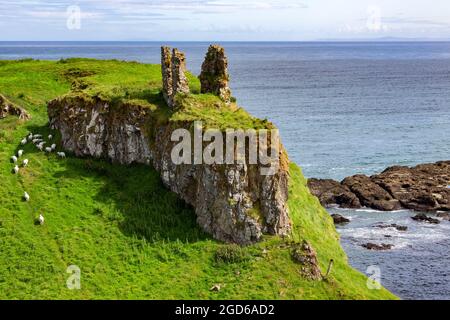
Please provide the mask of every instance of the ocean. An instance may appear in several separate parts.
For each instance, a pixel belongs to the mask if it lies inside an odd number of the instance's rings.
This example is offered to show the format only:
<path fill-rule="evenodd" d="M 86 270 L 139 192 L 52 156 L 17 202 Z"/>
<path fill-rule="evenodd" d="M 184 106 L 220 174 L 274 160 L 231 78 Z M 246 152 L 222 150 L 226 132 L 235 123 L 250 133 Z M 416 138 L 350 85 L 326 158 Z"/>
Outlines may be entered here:
<path fill-rule="evenodd" d="M 280 129 L 282 140 L 292 160 L 300 165 L 307 177 L 330 178 L 339 180 L 356 173 L 373 174 L 393 165 L 411 165 L 450 159 L 450 42 L 222 42 L 228 55 L 232 91 L 239 104 L 253 115 L 273 121 Z M 353 219 L 351 223 L 338 229 L 341 235 L 341 242 L 353 266 L 365 274 L 370 266 L 378 266 L 383 285 L 404 299 L 450 299 L 450 222 L 443 222 L 435 227 L 411 221 L 412 212 L 406 211 L 383 213 L 370 210 L 353 210 L 331 209 Z M 56 59 L 72 57 L 131 60 L 149 63 L 159 63 L 161 44 L 177 47 L 186 53 L 188 69 L 198 74 L 209 43 L 193 42 L 0 42 L 0 59 Z M 386 252 L 372 252 L 360 247 L 365 242 L 384 242 L 394 244 L 394 249 Z M 376 222 L 398 223 L 410 227 L 407 232 L 372 228 Z"/>

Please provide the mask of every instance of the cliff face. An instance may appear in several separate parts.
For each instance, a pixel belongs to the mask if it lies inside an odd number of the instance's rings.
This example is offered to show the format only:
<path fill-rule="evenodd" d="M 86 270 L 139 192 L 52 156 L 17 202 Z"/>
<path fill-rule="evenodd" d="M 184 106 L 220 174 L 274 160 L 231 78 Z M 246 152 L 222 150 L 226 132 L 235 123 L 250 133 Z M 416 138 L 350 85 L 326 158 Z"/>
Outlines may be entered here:
<path fill-rule="evenodd" d="M 113 107 L 107 101 L 78 94 L 70 95 L 52 100 L 48 105 L 48 113 L 51 126 L 61 132 L 63 148 L 79 156 L 89 156 L 106 158 L 122 164 L 139 163 L 150 164 L 160 172 L 162 180 L 166 186 L 195 208 L 199 225 L 218 240 L 243 244 L 248 244 L 259 240 L 263 234 L 284 235 L 290 231 L 290 222 L 287 208 L 288 186 L 288 161 L 285 152 L 280 153 L 278 168 L 274 175 L 260 175 L 261 166 L 257 164 L 185 164 L 175 165 L 171 159 L 171 153 L 177 142 L 171 141 L 171 134 L 175 129 L 192 127 L 192 122 L 168 121 L 163 124 L 158 124 L 151 110 L 135 105 L 123 105 Z"/>
<path fill-rule="evenodd" d="M 24 109 L 14 104 L 1 94 L 0 95 L 0 119 L 7 117 L 5 116 L 11 115 L 19 117 L 19 119 L 24 120 L 29 120 L 31 117 Z"/>

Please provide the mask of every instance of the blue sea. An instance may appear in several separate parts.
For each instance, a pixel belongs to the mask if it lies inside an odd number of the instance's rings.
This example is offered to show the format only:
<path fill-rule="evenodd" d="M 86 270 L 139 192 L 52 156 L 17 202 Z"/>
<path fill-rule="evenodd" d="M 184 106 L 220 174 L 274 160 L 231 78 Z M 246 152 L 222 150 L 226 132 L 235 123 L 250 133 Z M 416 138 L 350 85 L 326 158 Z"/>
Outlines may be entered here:
<path fill-rule="evenodd" d="M 301 165 L 306 176 L 337 179 L 358 173 L 373 174 L 393 165 L 412 165 L 450 159 L 450 42 L 444 42 L 248 42 L 222 42 L 228 55 L 233 95 L 253 115 L 273 121 L 280 129 L 282 139 L 292 161 Z M 410 218 L 413 213 L 408 211 L 384 213 L 367 210 L 351 210 L 329 209 L 352 218 L 352 223 L 338 229 L 342 236 L 341 241 L 352 265 L 364 273 L 370 265 L 380 267 L 382 284 L 404 299 L 450 299 L 450 223 L 445 221 L 436 226 L 415 223 Z M 0 42 L 0 59 L 18 59 L 30 57 L 37 59 L 56 59 L 74 57 L 133 60 L 148 63 L 160 63 L 160 45 L 175 46 L 186 53 L 188 68 L 197 74 L 209 43 L 195 42 L 160 43 L 156 42 Z M 370 252 L 360 246 L 365 242 L 390 243 L 395 245 L 393 250 L 385 252 Z M 410 230 L 402 233 L 395 230 L 373 228 L 374 223 L 383 222 L 407 225 Z"/>

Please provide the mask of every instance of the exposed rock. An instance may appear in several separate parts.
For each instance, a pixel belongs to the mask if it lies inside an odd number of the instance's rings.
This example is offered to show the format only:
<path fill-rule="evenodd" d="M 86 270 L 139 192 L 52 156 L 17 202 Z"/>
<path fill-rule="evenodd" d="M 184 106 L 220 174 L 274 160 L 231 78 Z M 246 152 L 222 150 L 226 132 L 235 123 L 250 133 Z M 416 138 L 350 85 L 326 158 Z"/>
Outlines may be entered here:
<path fill-rule="evenodd" d="M 25 120 L 29 120 L 31 117 L 24 109 L 20 107 L 9 101 L 6 97 L 1 94 L 0 95 L 0 119 L 2 119 L 9 115 L 16 116 L 20 118 L 18 119 Z"/>
<path fill-rule="evenodd" d="M 423 164 L 412 168 L 399 166 L 390 167 L 380 174 L 369 177 L 364 175 L 357 175 L 346 178 L 340 183 L 334 180 L 308 179 L 308 185 L 312 193 L 319 198 L 320 202 L 325 206 L 338 205 L 345 208 L 358 208 L 358 203 L 355 198 L 359 200 L 359 205 L 382 211 L 391 211 L 403 208 L 418 211 L 450 211 L 450 165 L 450 161 L 443 161 L 432 164 Z"/>
<path fill-rule="evenodd" d="M 399 231 L 407 231 L 408 229 L 408 227 L 407 226 L 403 226 L 396 224 L 385 224 L 381 223 L 374 226 L 377 228 L 381 228 L 383 229 L 390 228 L 394 228 Z"/>
<path fill-rule="evenodd" d="M 364 244 L 361 246 L 369 250 L 380 251 L 391 250 L 394 246 L 391 244 L 387 244 L 381 243 L 383 244 L 366 243 L 368 244 Z"/>
<path fill-rule="evenodd" d="M 420 213 L 413 217 L 412 218 L 413 220 L 421 222 L 425 222 L 433 224 L 438 224 L 441 222 L 437 219 L 436 219 L 429 217 L 425 214 L 424 213 Z"/>
<path fill-rule="evenodd" d="M 361 204 L 358 198 L 355 194 L 351 192 L 349 188 L 343 185 L 336 181 L 329 179 L 308 179 L 308 186 L 312 194 L 319 198 L 322 205 L 326 206 L 334 205 L 338 205 L 343 208 L 362 208 Z"/>
<path fill-rule="evenodd" d="M 349 219 L 344 217 L 344 216 L 337 214 L 333 214 L 332 217 L 335 225 L 336 224 L 342 224 L 349 223 L 350 221 Z"/>
<path fill-rule="evenodd" d="M 390 193 L 394 197 L 399 200 L 404 208 L 419 211 L 450 211 L 450 189 L 446 188 L 450 181 L 450 161 L 431 164 L 424 164 L 411 168 L 399 166 L 395 166 L 387 169 L 381 174 L 373 176 L 372 180 Z"/>
<path fill-rule="evenodd" d="M 354 175 L 356 176 L 349 177 L 343 180 L 342 184 L 350 189 L 359 199 L 362 205 L 368 207 L 378 210 L 387 211 L 398 210 L 401 206 L 398 200 L 394 199 L 388 192 L 375 183 L 368 177 L 364 175 Z"/>
<path fill-rule="evenodd" d="M 231 91 L 229 86 L 228 62 L 226 57 L 224 48 L 217 45 L 211 45 L 208 49 L 206 56 L 201 68 L 201 73 L 199 77 L 201 84 L 201 93 L 211 93 L 218 96 L 228 104 L 231 100 Z"/>
<path fill-rule="evenodd" d="M 300 244 L 295 244 L 293 249 L 291 255 L 294 261 L 302 265 L 300 273 L 307 278 L 313 280 L 321 280 L 322 276 L 317 258 L 317 254 L 311 245 L 305 240 Z"/>
<path fill-rule="evenodd" d="M 439 212 L 437 215 L 437 217 L 444 219 L 442 220 L 450 221 L 450 213 L 444 212 Z"/>
<path fill-rule="evenodd" d="M 170 49 L 171 48 L 162 46 L 161 49 L 161 66 L 162 76 L 163 96 L 168 106 L 174 109 L 175 105 L 175 96 L 178 94 L 188 94 L 190 91 L 186 74 L 186 69 L 185 54 L 174 48 L 171 54 Z"/>
<path fill-rule="evenodd" d="M 259 240 L 262 234 L 285 235 L 290 231 L 290 223 L 287 205 L 289 172 L 287 155 L 283 150 L 280 154 L 279 165 L 274 175 L 261 175 L 261 166 L 248 164 L 218 165 L 174 164 L 171 159 L 171 151 L 178 142 L 172 142 L 170 138 L 174 130 L 180 128 L 190 129 L 192 122 L 176 122 L 160 123 L 147 108 L 134 105 L 120 105 L 113 108 L 107 101 L 78 94 L 68 95 L 51 101 L 48 106 L 50 125 L 61 132 L 62 145 L 64 149 L 72 152 L 78 156 L 90 156 L 109 159 L 115 162 L 126 164 L 134 162 L 152 165 L 160 173 L 164 184 L 186 202 L 194 207 L 199 225 L 206 231 L 219 240 L 241 244 L 248 244 Z"/>

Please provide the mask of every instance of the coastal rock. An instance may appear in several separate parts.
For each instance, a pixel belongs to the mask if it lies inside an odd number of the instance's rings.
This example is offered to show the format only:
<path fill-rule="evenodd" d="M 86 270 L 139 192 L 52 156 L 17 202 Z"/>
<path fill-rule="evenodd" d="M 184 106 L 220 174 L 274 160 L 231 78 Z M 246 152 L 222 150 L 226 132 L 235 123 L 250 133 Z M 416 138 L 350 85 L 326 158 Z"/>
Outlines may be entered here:
<path fill-rule="evenodd" d="M 450 213 L 443 212 L 439 212 L 437 215 L 437 217 L 441 218 L 446 221 L 450 221 Z"/>
<path fill-rule="evenodd" d="M 175 98 L 177 94 L 188 94 L 190 91 L 186 74 L 186 68 L 185 55 L 176 48 L 171 52 L 169 47 L 162 46 L 161 49 L 161 55 L 162 89 L 163 96 L 168 106 L 174 109 L 175 105 Z"/>
<path fill-rule="evenodd" d="M 425 214 L 424 213 L 420 213 L 413 217 L 412 218 L 413 220 L 421 222 L 425 222 L 433 224 L 438 224 L 441 222 L 437 219 L 436 219 L 429 217 Z"/>
<path fill-rule="evenodd" d="M 170 121 L 166 123 L 159 122 L 149 109 L 134 104 L 113 106 L 99 97 L 91 97 L 78 93 L 51 100 L 48 105 L 49 124 L 60 131 L 62 147 L 78 156 L 89 156 L 108 159 L 123 164 L 137 163 L 150 164 L 160 173 L 164 185 L 177 194 L 195 209 L 198 224 L 215 238 L 222 241 L 243 244 L 249 244 L 258 241 L 263 234 L 278 235 L 287 235 L 291 227 L 287 205 L 289 176 L 287 155 L 280 145 L 280 156 L 276 171 L 273 175 L 262 175 L 260 164 L 235 164 L 213 165 L 175 164 L 171 159 L 171 153 L 177 142 L 171 141 L 171 134 L 178 128 L 191 129 L 192 122 Z"/>
<path fill-rule="evenodd" d="M 223 47 L 216 45 L 211 45 L 208 49 L 206 56 L 201 68 L 201 73 L 199 77 L 201 84 L 201 93 L 211 93 L 220 97 L 224 102 L 229 103 L 231 100 L 231 91 L 229 85 L 228 61 Z"/>
<path fill-rule="evenodd" d="M 361 246 L 369 250 L 379 251 L 383 251 L 390 250 L 394 247 L 392 244 L 383 244 L 385 243 L 380 244 L 370 243 L 366 243 L 368 244 L 364 244 Z"/>
<path fill-rule="evenodd" d="M 358 198 L 363 206 L 369 207 L 377 210 L 386 211 L 390 211 L 397 210 L 401 208 L 399 201 L 395 199 L 385 190 L 375 183 L 368 177 L 364 175 L 354 175 L 356 176 L 349 177 L 343 180 L 342 184 L 350 189 Z"/>
<path fill-rule="evenodd" d="M 349 223 L 350 221 L 349 219 L 344 217 L 344 216 L 337 214 L 333 214 L 331 217 L 333 218 L 334 224 L 342 224 Z"/>
<path fill-rule="evenodd" d="M 403 226 L 396 224 L 385 224 L 381 223 L 374 226 L 377 228 L 381 228 L 383 229 L 390 228 L 394 228 L 399 231 L 407 231 L 408 229 L 408 227 L 407 226 Z"/>
<path fill-rule="evenodd" d="M 308 186 L 312 194 L 319 198 L 322 205 L 327 206 L 334 205 L 338 205 L 343 208 L 361 208 L 362 206 L 358 198 L 355 194 L 351 192 L 349 188 L 343 185 L 336 181 L 329 179 L 308 179 Z"/>
<path fill-rule="evenodd" d="M 2 119 L 9 115 L 16 116 L 20 119 L 23 120 L 29 120 L 31 117 L 24 109 L 20 107 L 9 101 L 6 97 L 1 94 L 0 95 L 0 119 Z"/>
<path fill-rule="evenodd" d="M 388 168 L 381 173 L 370 177 L 363 175 L 357 175 L 346 178 L 340 183 L 336 181 L 327 179 L 308 179 L 308 185 L 312 193 L 319 198 L 320 202 L 326 207 L 336 205 L 345 208 L 358 208 L 358 200 L 359 205 L 378 210 L 389 211 L 404 209 L 419 211 L 450 211 L 450 161 L 443 161 L 432 164 L 424 164 L 413 167 L 395 166 Z"/>

